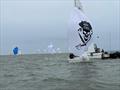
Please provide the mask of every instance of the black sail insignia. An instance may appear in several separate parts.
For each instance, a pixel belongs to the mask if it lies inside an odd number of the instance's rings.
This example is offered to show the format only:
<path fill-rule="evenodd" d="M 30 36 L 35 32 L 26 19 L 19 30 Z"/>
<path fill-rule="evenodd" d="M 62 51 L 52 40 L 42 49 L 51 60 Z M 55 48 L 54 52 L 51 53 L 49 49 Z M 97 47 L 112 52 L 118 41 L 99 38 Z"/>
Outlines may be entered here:
<path fill-rule="evenodd" d="M 80 47 L 85 46 L 86 46 L 88 42 L 89 42 L 91 38 L 93 33 L 92 28 L 92 27 L 89 22 L 85 21 L 81 21 L 79 24 L 80 28 L 78 30 L 78 34 L 80 38 L 80 42 L 81 41 L 79 45 L 76 45 L 76 49 L 80 49 Z"/>

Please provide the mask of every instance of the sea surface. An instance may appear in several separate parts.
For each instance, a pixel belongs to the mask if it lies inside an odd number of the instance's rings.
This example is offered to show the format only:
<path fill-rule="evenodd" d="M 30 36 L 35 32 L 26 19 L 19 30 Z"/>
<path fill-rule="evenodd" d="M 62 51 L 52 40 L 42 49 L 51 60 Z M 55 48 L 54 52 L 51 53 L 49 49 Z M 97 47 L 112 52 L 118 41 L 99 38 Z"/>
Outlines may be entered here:
<path fill-rule="evenodd" d="M 97 60 L 90 60 L 93 62 L 89 63 L 70 63 L 67 61 L 68 57 L 68 54 L 41 54 L 37 55 L 33 54 L 35 55 L 31 55 L 11 56 L 0 56 L 0 90 L 120 90 L 120 59 Z"/>

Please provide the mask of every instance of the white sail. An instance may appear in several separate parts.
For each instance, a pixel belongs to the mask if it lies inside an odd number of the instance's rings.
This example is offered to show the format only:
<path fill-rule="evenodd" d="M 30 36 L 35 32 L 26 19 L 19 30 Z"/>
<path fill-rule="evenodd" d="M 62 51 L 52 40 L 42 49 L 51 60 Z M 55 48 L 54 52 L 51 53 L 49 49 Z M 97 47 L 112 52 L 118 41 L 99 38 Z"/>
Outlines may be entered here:
<path fill-rule="evenodd" d="M 69 41 L 69 52 L 74 54 L 76 56 L 82 57 L 87 50 L 92 41 L 93 37 L 93 32 L 90 20 L 88 18 L 83 12 L 82 10 L 77 7 L 74 7 L 73 11 L 70 18 L 69 27 L 68 35 Z"/>

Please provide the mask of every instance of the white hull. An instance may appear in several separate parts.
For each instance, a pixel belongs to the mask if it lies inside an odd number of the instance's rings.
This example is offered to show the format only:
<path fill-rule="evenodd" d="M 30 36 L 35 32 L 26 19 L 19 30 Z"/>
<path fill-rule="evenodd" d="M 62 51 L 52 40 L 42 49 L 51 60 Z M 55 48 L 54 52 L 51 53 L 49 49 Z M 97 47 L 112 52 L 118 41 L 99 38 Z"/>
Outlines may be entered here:
<path fill-rule="evenodd" d="M 109 54 L 105 54 L 101 52 L 99 53 L 93 53 L 92 55 L 88 54 L 88 57 L 91 59 L 99 59 L 108 58 L 109 56 Z"/>
<path fill-rule="evenodd" d="M 90 62 L 92 61 L 88 59 L 90 58 L 84 58 L 76 57 L 73 59 L 68 59 L 69 63 L 73 63 L 82 62 Z"/>
<path fill-rule="evenodd" d="M 102 59 L 102 53 L 93 53 L 92 55 L 88 55 L 89 58 L 92 59 Z"/>

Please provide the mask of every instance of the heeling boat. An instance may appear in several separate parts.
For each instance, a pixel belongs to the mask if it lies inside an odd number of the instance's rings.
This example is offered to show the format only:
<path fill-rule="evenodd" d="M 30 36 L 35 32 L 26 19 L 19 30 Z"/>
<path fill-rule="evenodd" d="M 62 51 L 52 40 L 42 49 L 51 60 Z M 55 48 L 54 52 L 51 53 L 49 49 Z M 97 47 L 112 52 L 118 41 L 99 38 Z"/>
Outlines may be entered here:
<path fill-rule="evenodd" d="M 88 56 L 87 53 L 88 48 L 92 42 L 93 38 L 93 32 L 91 24 L 91 22 L 86 15 L 85 15 L 81 6 L 82 6 L 79 0 L 74 0 L 75 7 L 74 8 L 71 14 L 70 19 L 69 25 L 68 36 L 69 40 L 68 38 L 69 42 L 68 41 L 69 45 L 69 51 L 70 53 L 68 61 L 71 62 L 88 62 L 90 61 Z"/>

